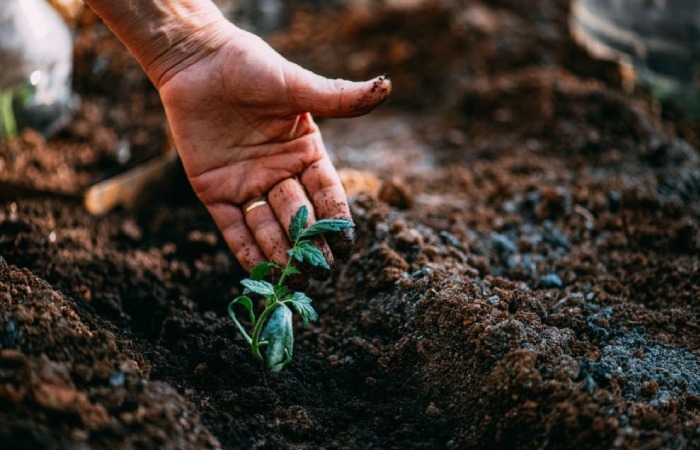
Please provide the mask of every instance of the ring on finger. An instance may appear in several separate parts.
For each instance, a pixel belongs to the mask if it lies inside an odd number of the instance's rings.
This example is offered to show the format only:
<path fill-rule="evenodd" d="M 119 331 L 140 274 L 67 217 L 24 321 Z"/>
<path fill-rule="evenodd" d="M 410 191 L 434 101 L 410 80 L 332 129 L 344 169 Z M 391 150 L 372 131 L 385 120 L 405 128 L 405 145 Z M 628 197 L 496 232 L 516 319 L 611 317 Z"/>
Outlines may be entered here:
<path fill-rule="evenodd" d="M 268 204 L 267 200 L 263 197 L 259 197 L 257 198 L 252 200 L 245 204 L 243 208 L 245 214 L 247 214 L 254 209 L 261 206 Z"/>

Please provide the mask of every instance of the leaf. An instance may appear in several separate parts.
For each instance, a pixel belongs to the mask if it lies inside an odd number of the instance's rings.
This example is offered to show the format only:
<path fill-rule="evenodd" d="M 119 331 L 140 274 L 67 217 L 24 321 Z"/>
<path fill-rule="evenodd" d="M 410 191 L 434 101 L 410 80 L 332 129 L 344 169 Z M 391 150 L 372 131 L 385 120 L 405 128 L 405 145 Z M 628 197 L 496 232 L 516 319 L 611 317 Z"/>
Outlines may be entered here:
<path fill-rule="evenodd" d="M 254 281 L 258 281 L 262 280 L 267 277 L 271 270 L 279 267 L 277 264 L 268 262 L 261 262 L 254 267 L 251 271 L 251 275 L 250 279 Z"/>
<path fill-rule="evenodd" d="M 233 308 L 235 305 L 239 304 L 248 310 L 250 317 L 251 322 L 254 324 L 256 323 L 256 318 L 253 311 L 253 307 L 252 302 L 250 298 L 246 296 L 239 296 L 229 303 L 228 310 L 229 315 L 237 327 L 248 343 L 249 344 L 253 343 L 251 338 L 237 319 L 236 313 Z"/>
<path fill-rule="evenodd" d="M 311 305 L 312 300 L 302 292 L 294 292 L 291 297 L 290 302 L 296 311 L 301 315 L 303 322 L 304 327 L 308 329 L 309 321 L 316 321 L 318 317 L 317 313 Z"/>
<path fill-rule="evenodd" d="M 288 291 L 288 287 L 283 285 L 275 285 L 274 287 L 274 291 L 276 296 L 281 299 Z"/>
<path fill-rule="evenodd" d="M 320 235 L 332 232 L 337 232 L 347 228 L 350 228 L 355 226 L 353 222 L 341 219 L 323 219 L 318 221 L 302 232 L 300 238 L 305 238 L 313 236 Z"/>
<path fill-rule="evenodd" d="M 306 206 L 302 205 L 294 216 L 292 217 L 289 228 L 289 232 L 290 238 L 292 242 L 296 242 L 301 233 L 306 226 L 307 220 L 308 220 L 309 212 Z"/>
<path fill-rule="evenodd" d="M 313 266 L 320 266 L 330 270 L 330 268 L 322 252 L 308 241 L 301 241 L 293 248 L 288 251 L 288 254 L 300 262 L 307 262 Z"/>
<path fill-rule="evenodd" d="M 252 323 L 255 324 L 256 318 L 253 309 L 253 302 L 249 297 L 245 296 L 239 296 L 231 302 L 232 306 L 237 304 L 243 306 L 248 312 Z"/>
<path fill-rule="evenodd" d="M 279 372 L 292 360 L 294 339 L 293 335 L 292 318 L 292 312 L 286 305 L 279 305 L 273 312 L 262 334 L 262 339 L 267 342 L 267 347 L 265 351 L 265 357 L 267 368 L 274 372 Z"/>
<path fill-rule="evenodd" d="M 286 276 L 295 275 L 301 274 L 301 272 L 296 266 L 289 264 L 291 265 L 287 266 L 284 270 L 284 273 Z"/>
<path fill-rule="evenodd" d="M 266 281 L 258 281 L 250 279 L 245 279 L 240 282 L 245 288 L 242 294 L 247 294 L 251 292 L 259 294 L 265 296 L 270 296 L 274 295 L 274 286 L 270 283 Z"/>

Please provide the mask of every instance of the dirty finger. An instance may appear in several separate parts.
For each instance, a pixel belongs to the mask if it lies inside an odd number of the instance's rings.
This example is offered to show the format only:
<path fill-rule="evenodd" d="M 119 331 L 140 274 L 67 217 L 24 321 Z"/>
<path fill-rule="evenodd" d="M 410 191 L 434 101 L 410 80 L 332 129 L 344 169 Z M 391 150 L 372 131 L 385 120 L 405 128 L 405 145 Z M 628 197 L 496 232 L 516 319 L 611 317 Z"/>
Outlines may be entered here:
<path fill-rule="evenodd" d="M 313 206 L 308 198 L 304 189 L 296 179 L 291 178 L 282 181 L 273 188 L 268 196 L 269 201 L 280 223 L 289 236 L 289 228 L 292 218 L 302 206 L 306 206 L 309 212 L 309 217 L 307 223 L 307 227 L 316 221 Z M 330 249 L 323 236 L 319 236 L 311 240 L 313 244 L 320 249 L 329 265 L 333 264 L 333 256 Z M 309 272 L 313 278 L 320 280 L 324 280 L 328 278 L 330 271 L 322 267 L 308 267 Z"/>
<path fill-rule="evenodd" d="M 337 219 L 352 220 L 346 195 L 341 182 L 330 159 L 326 156 L 305 169 L 301 176 L 301 181 L 313 204 L 317 219 Z M 351 256 L 355 241 L 355 233 L 354 228 L 349 228 L 339 232 L 326 235 L 326 239 L 334 255 L 338 258 L 345 260 Z"/>
<path fill-rule="evenodd" d="M 224 203 L 217 203 L 219 204 L 207 205 L 209 211 L 217 226 L 221 232 L 225 241 L 243 268 L 248 272 L 257 264 L 265 260 L 265 255 L 261 249 L 257 244 L 252 234 L 246 225 L 241 209 L 230 204 Z"/>

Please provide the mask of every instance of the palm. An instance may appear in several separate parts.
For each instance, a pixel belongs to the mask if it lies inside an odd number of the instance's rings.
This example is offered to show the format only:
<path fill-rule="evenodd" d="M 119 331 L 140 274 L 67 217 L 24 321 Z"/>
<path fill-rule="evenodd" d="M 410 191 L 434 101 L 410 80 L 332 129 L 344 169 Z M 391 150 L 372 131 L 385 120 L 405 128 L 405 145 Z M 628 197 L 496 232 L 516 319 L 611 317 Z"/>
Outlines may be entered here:
<path fill-rule="evenodd" d="M 304 204 L 319 218 L 350 218 L 345 194 L 326 152 L 320 133 L 309 112 L 329 116 L 351 116 L 367 112 L 388 94 L 388 81 L 383 89 L 370 91 L 372 84 L 325 80 L 288 62 L 255 36 L 232 28 L 229 42 L 218 50 L 181 71 L 161 86 L 160 92 L 185 169 L 196 193 L 206 206 L 242 265 L 248 269 L 263 260 L 286 261 L 289 245 L 285 233 L 292 215 Z M 269 204 L 244 212 L 246 202 L 265 196 Z M 330 249 L 323 244 L 327 259 L 331 258 Z"/>

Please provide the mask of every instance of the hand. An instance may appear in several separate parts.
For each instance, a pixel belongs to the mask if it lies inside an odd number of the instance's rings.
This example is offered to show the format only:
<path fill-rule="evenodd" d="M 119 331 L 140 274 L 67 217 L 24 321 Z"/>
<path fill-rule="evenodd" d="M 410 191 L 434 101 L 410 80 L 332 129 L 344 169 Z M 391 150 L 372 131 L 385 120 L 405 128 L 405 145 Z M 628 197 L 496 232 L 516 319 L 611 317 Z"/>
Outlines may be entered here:
<path fill-rule="evenodd" d="M 324 146 L 320 132 L 311 115 L 326 117 L 350 117 L 365 114 L 386 99 L 391 89 L 391 82 L 384 77 L 361 83 L 325 79 L 286 60 L 256 36 L 230 25 L 217 35 L 221 46 L 165 78 L 159 89 L 177 148 L 194 191 L 205 205 L 240 263 L 247 271 L 263 260 L 286 263 L 290 244 L 287 235 L 290 219 L 303 204 L 310 210 L 309 224 L 320 218 L 351 218 L 345 193 Z M 333 252 L 339 257 L 349 256 L 355 235 L 348 233 L 318 243 L 331 264 Z"/>

